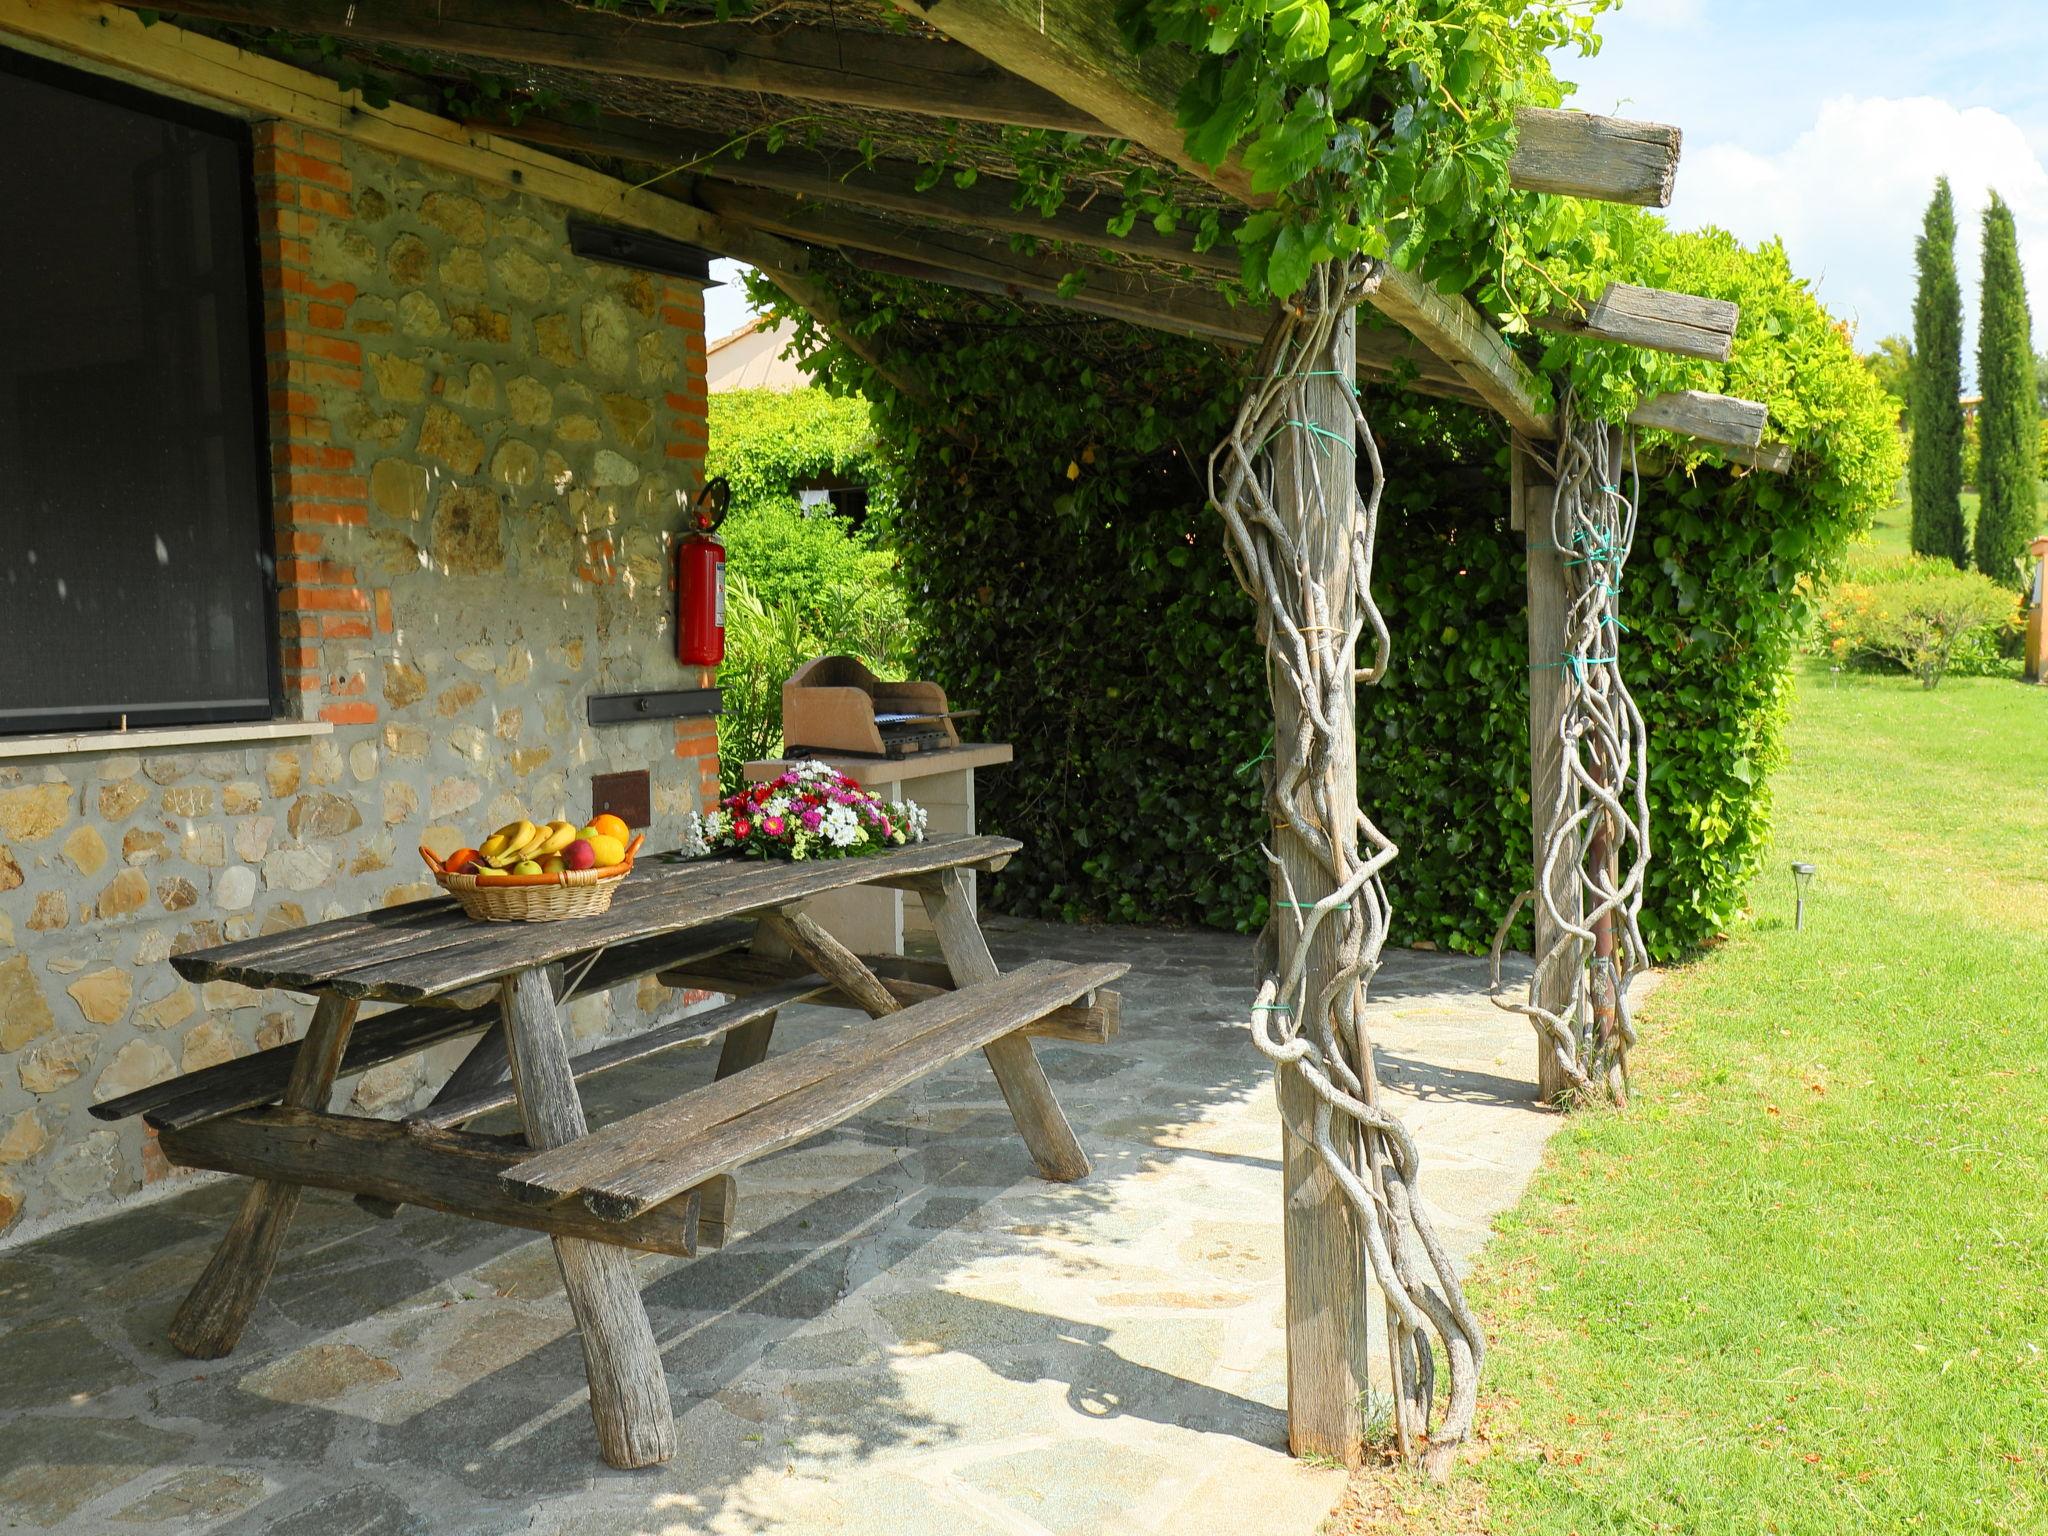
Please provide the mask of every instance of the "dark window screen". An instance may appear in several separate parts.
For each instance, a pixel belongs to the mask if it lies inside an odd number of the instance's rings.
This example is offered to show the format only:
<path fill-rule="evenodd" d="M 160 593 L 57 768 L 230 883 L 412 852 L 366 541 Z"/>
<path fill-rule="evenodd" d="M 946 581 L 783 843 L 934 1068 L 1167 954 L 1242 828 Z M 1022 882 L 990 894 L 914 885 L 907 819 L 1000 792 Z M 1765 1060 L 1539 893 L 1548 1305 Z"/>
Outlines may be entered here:
<path fill-rule="evenodd" d="M 0 441 L 0 733 L 256 718 L 274 713 L 273 619 L 252 278 L 255 258 L 247 136 L 237 123 L 0 52 Z"/>

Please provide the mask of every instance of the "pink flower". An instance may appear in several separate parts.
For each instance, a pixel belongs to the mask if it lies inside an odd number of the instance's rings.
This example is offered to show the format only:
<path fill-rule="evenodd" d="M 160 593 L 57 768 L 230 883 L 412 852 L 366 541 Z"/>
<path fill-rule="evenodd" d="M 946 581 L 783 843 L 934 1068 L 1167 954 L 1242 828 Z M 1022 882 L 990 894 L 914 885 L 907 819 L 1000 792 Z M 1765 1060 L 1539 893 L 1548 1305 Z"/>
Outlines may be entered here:
<path fill-rule="evenodd" d="M 761 823 L 763 831 L 770 837 L 781 837 L 785 829 L 785 822 L 783 817 L 777 816 L 768 816 Z"/>

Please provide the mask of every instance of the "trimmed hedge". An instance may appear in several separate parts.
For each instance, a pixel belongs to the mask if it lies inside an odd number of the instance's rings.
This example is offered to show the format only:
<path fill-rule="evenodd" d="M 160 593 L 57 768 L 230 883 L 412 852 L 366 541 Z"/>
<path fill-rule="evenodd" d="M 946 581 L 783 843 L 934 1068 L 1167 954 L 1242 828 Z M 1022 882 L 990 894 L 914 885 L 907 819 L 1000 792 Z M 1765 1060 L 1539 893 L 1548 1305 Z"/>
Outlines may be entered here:
<path fill-rule="evenodd" d="M 983 825 L 1024 839 L 1029 851 L 988 887 L 999 906 L 1066 918 L 1258 927 L 1267 910 L 1257 774 L 1269 731 L 1262 662 L 1202 484 L 1204 461 L 1239 398 L 1238 361 L 1206 344 L 844 272 L 836 280 L 844 312 L 893 344 L 889 365 L 926 382 L 928 399 L 909 401 L 793 309 L 808 349 L 838 387 L 869 390 L 898 471 L 897 546 L 925 639 L 920 665 L 1020 751 L 1016 767 L 984 777 Z M 1724 235 L 1667 236 L 1645 233 L 1646 279 L 1743 304 L 1736 359 L 1709 384 L 1768 401 L 1798 460 L 1784 478 L 1675 463 L 1643 488 L 1644 511 L 1625 604 L 1632 683 L 1651 725 L 1654 859 L 1645 926 L 1654 953 L 1670 957 L 1723 928 L 1768 838 L 1767 770 L 1775 762 L 1792 657 L 1807 622 L 1811 578 L 1829 569 L 1898 480 L 1901 454 L 1889 404 L 1774 246 L 1750 253 Z M 1366 402 L 1389 467 L 1374 586 L 1397 643 L 1392 675 L 1360 696 L 1361 801 L 1402 850 L 1390 873 L 1397 940 L 1477 952 L 1530 872 L 1522 539 L 1507 527 L 1505 445 L 1496 422 L 1465 409 L 1375 389 Z"/>

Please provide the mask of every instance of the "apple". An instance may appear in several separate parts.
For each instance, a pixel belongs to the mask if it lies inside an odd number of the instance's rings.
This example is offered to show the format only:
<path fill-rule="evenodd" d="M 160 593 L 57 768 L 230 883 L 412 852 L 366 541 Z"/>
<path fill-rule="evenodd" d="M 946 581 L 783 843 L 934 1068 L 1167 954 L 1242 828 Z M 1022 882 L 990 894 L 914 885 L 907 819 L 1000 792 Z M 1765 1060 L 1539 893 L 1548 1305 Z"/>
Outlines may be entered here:
<path fill-rule="evenodd" d="M 597 862 L 595 849 L 588 838 L 579 836 L 565 847 L 561 856 L 568 869 L 581 871 L 594 867 Z"/>
<path fill-rule="evenodd" d="M 510 873 L 517 875 L 537 875 L 544 872 L 541 865 L 536 861 L 530 859 L 520 861 L 511 868 Z"/>
<path fill-rule="evenodd" d="M 540 860 L 542 873 L 557 874 L 564 872 L 567 867 L 564 857 L 560 854 L 552 854 Z"/>

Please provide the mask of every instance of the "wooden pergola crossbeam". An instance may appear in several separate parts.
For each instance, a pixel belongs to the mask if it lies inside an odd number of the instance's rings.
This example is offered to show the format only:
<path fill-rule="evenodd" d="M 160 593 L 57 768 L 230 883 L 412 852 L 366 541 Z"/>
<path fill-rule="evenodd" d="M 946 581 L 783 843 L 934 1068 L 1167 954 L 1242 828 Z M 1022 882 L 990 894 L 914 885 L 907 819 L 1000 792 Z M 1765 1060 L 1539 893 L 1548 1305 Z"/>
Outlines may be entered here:
<path fill-rule="evenodd" d="M 1049 92 L 1007 73 L 967 47 L 928 38 L 846 28 L 759 25 L 743 21 L 691 24 L 565 5 L 553 0 L 167 0 L 156 9 L 183 16 L 414 48 L 443 50 L 504 63 L 526 63 L 707 88 L 754 92 L 836 105 L 1075 132 L 1100 133 L 1103 125 Z"/>
<path fill-rule="evenodd" d="M 1211 272 L 1237 273 L 1241 265 L 1236 245 L 1226 237 L 1207 251 L 1196 251 L 1191 233 L 1160 235 L 1146 218 L 1135 222 L 1129 234 L 1117 237 L 1108 228 L 1124 206 L 1114 193 L 1094 197 L 1082 208 L 1063 207 L 1049 217 L 1031 206 L 1017 207 L 1022 189 L 1016 181 L 984 174 L 963 188 L 950 177 L 919 191 L 923 168 L 913 162 L 884 159 L 864 163 L 858 156 L 790 145 L 771 153 L 763 144 L 738 145 L 731 138 L 614 118 L 589 126 L 531 117 L 495 132 L 562 151 L 609 156 L 651 166 L 681 168 L 683 175 L 815 197 L 886 213 L 941 220 L 1000 234 L 1022 234 L 1175 262 Z"/>
<path fill-rule="evenodd" d="M 1516 111 L 1517 143 L 1509 164 L 1510 183 L 1518 189 L 1642 206 L 1665 207 L 1670 203 L 1683 136 L 1674 126 L 1571 111 L 1525 108 Z"/>
<path fill-rule="evenodd" d="M 1732 302 L 1620 283 L 1610 283 L 1597 301 L 1577 313 L 1546 316 L 1535 322 L 1544 329 L 1720 362 L 1730 359 L 1740 308 Z"/>
<path fill-rule="evenodd" d="M 1759 450 L 1769 409 L 1761 403 L 1728 396 L 1697 391 L 1675 391 L 1657 395 L 1637 406 L 1627 420 L 1638 428 L 1669 431 L 1722 447 L 1746 451 Z"/>

